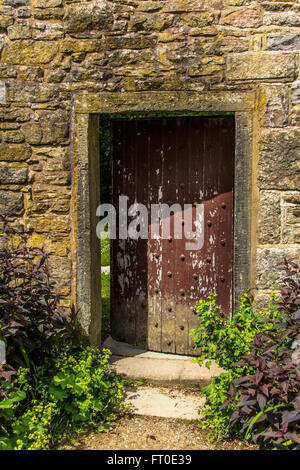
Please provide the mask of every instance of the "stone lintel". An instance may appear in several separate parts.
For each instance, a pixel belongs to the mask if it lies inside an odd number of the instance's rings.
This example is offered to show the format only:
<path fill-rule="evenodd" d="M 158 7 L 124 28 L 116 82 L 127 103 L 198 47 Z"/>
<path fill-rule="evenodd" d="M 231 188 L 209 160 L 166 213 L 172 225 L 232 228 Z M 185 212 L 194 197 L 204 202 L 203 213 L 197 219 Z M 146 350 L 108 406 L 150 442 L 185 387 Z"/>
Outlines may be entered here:
<path fill-rule="evenodd" d="M 228 112 L 251 111 L 254 109 L 255 101 L 255 91 L 236 92 L 234 91 L 227 91 L 223 92 L 207 92 L 203 93 L 195 92 L 135 92 L 115 93 L 113 94 L 105 92 L 93 94 L 84 93 L 75 97 L 74 102 L 75 113 L 108 113 L 151 112 Z"/>

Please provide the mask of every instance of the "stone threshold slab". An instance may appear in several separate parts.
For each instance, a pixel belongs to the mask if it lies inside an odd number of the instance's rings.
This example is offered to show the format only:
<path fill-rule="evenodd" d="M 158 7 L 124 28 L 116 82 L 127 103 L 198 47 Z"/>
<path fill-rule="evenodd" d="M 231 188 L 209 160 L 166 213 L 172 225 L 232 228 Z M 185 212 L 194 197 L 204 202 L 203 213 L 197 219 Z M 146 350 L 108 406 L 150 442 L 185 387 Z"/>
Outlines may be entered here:
<path fill-rule="evenodd" d="M 217 366 L 213 361 L 209 370 L 205 365 L 200 367 L 194 360 L 194 357 L 157 353 L 135 348 L 125 343 L 119 343 L 109 338 L 104 343 L 104 347 L 111 350 L 112 354 L 110 360 L 111 368 L 117 373 L 133 380 L 140 380 L 145 379 L 148 383 L 167 385 L 194 386 L 201 388 L 211 383 L 212 378 L 219 375 L 224 371 Z"/>

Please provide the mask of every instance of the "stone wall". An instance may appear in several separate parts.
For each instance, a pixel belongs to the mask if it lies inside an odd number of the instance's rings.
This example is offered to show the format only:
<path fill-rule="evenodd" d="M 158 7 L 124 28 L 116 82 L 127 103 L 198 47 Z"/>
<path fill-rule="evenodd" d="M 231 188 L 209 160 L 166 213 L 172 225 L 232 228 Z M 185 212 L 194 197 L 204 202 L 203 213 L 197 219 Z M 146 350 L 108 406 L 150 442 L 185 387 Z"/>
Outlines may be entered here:
<path fill-rule="evenodd" d="M 276 272 L 273 267 L 284 255 L 300 257 L 300 183 L 299 134 L 300 106 L 299 50 L 300 42 L 300 2 L 291 0 L 256 1 L 248 0 L 89 0 L 0 0 L 0 213 L 5 212 L 21 227 L 32 234 L 33 244 L 46 244 L 60 293 L 66 296 L 75 295 L 71 290 L 74 265 L 71 234 L 73 221 L 71 216 L 72 150 L 72 104 L 75 95 L 85 92 L 162 91 L 211 91 L 222 93 L 227 90 L 256 89 L 259 124 L 255 129 L 259 144 L 253 151 L 257 164 L 257 173 L 253 177 L 254 191 L 258 198 L 257 223 L 252 222 L 256 233 L 252 241 L 258 245 L 254 255 L 257 261 L 256 285 L 261 299 L 276 286 Z"/>

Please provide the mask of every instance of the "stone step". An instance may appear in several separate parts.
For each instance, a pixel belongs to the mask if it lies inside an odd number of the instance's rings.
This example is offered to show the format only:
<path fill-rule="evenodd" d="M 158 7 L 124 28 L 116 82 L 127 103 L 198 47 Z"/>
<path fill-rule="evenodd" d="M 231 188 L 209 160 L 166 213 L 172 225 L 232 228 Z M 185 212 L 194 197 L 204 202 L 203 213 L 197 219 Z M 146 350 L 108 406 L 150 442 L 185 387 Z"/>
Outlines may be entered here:
<path fill-rule="evenodd" d="M 143 350 L 129 345 L 125 343 L 116 342 L 112 338 L 108 338 L 104 343 L 103 347 L 109 349 L 112 353 L 110 360 L 111 367 L 117 374 L 124 375 L 127 379 L 138 380 L 145 379 L 147 383 L 167 385 L 179 385 L 183 387 L 191 386 L 201 388 L 211 383 L 212 378 L 219 375 L 224 371 L 217 366 L 213 361 L 209 370 L 205 365 L 200 367 L 195 361 L 195 357 L 159 353 Z"/>
<path fill-rule="evenodd" d="M 182 390 L 157 387 L 142 386 L 137 388 L 127 388 L 124 398 L 125 403 L 129 406 L 127 412 L 131 414 L 137 415 L 190 420 L 196 420 L 200 418 L 199 410 L 206 400 L 200 397 L 200 392 L 194 390 Z"/>

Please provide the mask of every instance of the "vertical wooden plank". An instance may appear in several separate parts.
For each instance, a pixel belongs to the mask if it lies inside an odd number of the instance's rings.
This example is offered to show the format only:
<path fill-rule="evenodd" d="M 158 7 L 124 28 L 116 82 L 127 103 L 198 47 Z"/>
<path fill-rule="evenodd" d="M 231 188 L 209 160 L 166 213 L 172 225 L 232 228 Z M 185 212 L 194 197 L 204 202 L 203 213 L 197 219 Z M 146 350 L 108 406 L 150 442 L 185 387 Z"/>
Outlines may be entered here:
<path fill-rule="evenodd" d="M 189 118 L 189 150 L 188 154 L 189 164 L 189 168 L 188 191 L 190 204 L 193 204 L 193 220 L 196 220 L 196 204 L 202 204 L 204 200 L 204 145 L 205 141 L 204 136 L 204 121 L 200 118 Z M 206 294 L 206 290 L 203 291 L 203 284 L 205 260 L 205 248 L 204 246 L 196 250 L 190 250 L 187 252 L 189 275 L 189 290 L 187 300 L 189 308 L 187 314 L 188 332 L 193 328 L 197 328 L 199 324 L 198 316 L 196 312 L 198 303 L 201 297 Z M 188 346 L 189 354 L 198 354 L 193 350 L 194 344 L 193 338 L 189 336 L 189 342 Z M 193 224 L 193 231 L 196 231 L 196 226 Z M 196 237 L 195 242 L 198 243 L 198 237 Z M 204 242 L 207 240 L 204 237 Z"/>
<path fill-rule="evenodd" d="M 148 240 L 140 238 L 136 242 L 136 258 L 137 262 L 135 267 L 136 273 L 135 294 L 136 316 L 135 326 L 136 332 L 136 345 L 143 348 L 147 348 L 148 326 L 148 309 L 147 268 L 147 256 Z M 142 204 L 148 208 L 148 128 L 146 119 L 136 120 L 135 135 L 136 142 L 135 149 L 135 173 L 136 195 L 135 202 Z M 148 220 L 147 222 L 147 230 L 148 228 Z"/>
<path fill-rule="evenodd" d="M 161 228 L 159 220 L 155 220 L 150 223 L 149 228 L 148 253 L 148 346 L 149 350 L 158 351 L 162 351 L 162 294 L 163 290 L 162 271 L 162 255 Z M 153 204 L 157 204 L 161 202 L 162 174 L 162 161 L 161 157 L 162 139 L 162 128 L 159 120 L 150 120 L 147 122 L 148 128 L 148 154 L 149 174 L 148 193 L 149 207 Z M 153 228 L 153 233 L 157 232 L 157 237 L 152 237 L 151 232 Z"/>
<path fill-rule="evenodd" d="M 111 241 L 111 332 L 113 339 L 121 341 L 126 341 L 126 331 L 124 325 L 126 313 L 125 308 L 125 282 L 124 278 L 125 256 L 125 241 L 119 239 L 119 226 L 118 222 L 119 214 L 119 196 L 123 191 L 123 175 L 125 170 L 124 165 L 123 152 L 124 148 L 122 126 L 115 122 L 111 122 L 112 146 L 112 202 L 117 211 L 116 230 L 116 239 Z"/>
<path fill-rule="evenodd" d="M 219 118 L 216 127 L 222 143 L 218 153 L 218 195 L 217 199 L 218 221 L 218 252 L 219 266 L 216 289 L 221 312 L 225 316 L 230 316 L 232 307 L 232 270 L 233 248 L 233 178 L 234 171 L 232 154 L 234 153 L 234 122 L 233 118 Z"/>
<path fill-rule="evenodd" d="M 162 226 L 167 227 L 170 223 L 170 239 L 162 238 L 162 349 L 164 352 L 175 353 L 176 349 L 175 338 L 176 314 L 175 310 L 176 300 L 174 296 L 174 280 L 176 277 L 175 265 L 176 247 L 176 241 L 174 238 L 174 214 L 162 219 Z M 162 119 L 163 140 L 162 151 L 162 202 L 170 207 L 176 203 L 176 187 L 177 183 L 176 164 L 176 144 L 175 146 L 176 137 L 174 125 L 174 119 Z"/>
<path fill-rule="evenodd" d="M 136 250 L 137 242 L 128 236 L 125 242 L 125 265 L 124 269 L 125 291 L 125 297 L 124 301 L 125 307 L 125 323 L 124 321 L 127 343 L 135 345 L 136 343 L 136 287 L 137 269 L 138 263 Z M 122 120 L 123 132 L 123 138 L 125 171 L 123 172 L 124 184 L 123 186 L 124 190 L 123 195 L 128 196 L 128 210 L 135 201 L 136 197 L 136 170 L 135 166 L 136 160 L 136 121 Z M 128 228 L 133 217 L 128 217 Z"/>
<path fill-rule="evenodd" d="M 189 153 L 190 143 L 189 122 L 189 118 L 177 118 L 174 122 L 174 128 L 176 151 L 176 202 L 181 206 L 182 210 L 178 219 L 182 233 L 182 238 L 174 241 L 176 246 L 175 255 L 174 295 L 175 302 L 176 326 L 175 334 L 176 348 L 176 353 L 181 354 L 185 354 L 189 352 L 189 338 L 188 323 L 189 309 L 188 300 L 190 296 L 190 265 L 188 255 L 186 248 L 185 227 L 186 220 L 184 216 L 188 215 L 188 210 L 184 211 L 184 205 L 190 203 L 189 184 Z"/>

